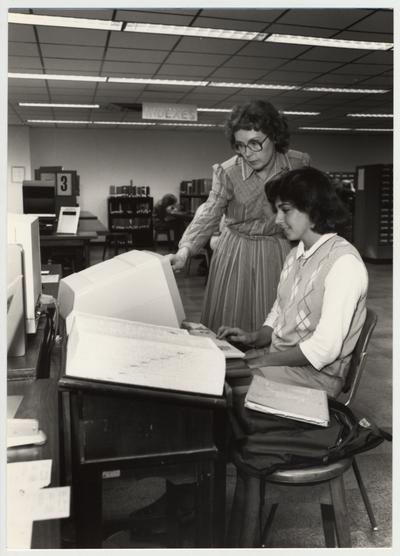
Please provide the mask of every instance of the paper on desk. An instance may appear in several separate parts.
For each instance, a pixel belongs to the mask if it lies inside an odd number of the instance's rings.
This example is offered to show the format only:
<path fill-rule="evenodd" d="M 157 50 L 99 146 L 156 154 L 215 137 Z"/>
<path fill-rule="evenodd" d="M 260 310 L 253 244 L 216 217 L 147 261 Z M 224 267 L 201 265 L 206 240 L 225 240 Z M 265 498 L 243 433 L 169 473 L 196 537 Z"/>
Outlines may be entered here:
<path fill-rule="evenodd" d="M 52 460 L 48 459 L 49 460 L 38 460 L 7 463 L 7 487 L 9 491 L 21 489 L 26 490 L 38 489 L 50 485 L 51 476 Z"/>
<path fill-rule="evenodd" d="M 19 489 L 8 491 L 8 499 L 7 510 L 11 517 L 11 522 L 17 522 L 29 518 L 34 521 L 63 518 L 69 516 L 70 506 L 70 486 L 58 487 L 30 490 Z"/>
<path fill-rule="evenodd" d="M 41 280 L 42 284 L 45 283 L 58 283 L 60 279 L 60 278 L 59 274 L 50 274 L 46 275 L 42 275 L 41 277 Z"/>
<path fill-rule="evenodd" d="M 7 548 L 12 550 L 23 549 L 31 549 L 32 536 L 33 522 L 30 520 L 21 520 L 17 521 L 13 520 L 13 516 L 10 516 L 8 511 L 7 518 Z"/>
<path fill-rule="evenodd" d="M 192 336 L 185 331 L 169 327 L 151 325 L 107 317 L 87 315 L 77 313 L 74 318 L 67 348 L 66 375 L 103 381 L 214 395 L 222 395 L 225 373 L 225 359 L 220 351 L 210 339 Z"/>
<path fill-rule="evenodd" d="M 23 396 L 7 396 L 7 419 L 12 419 L 15 415 L 21 402 L 23 398 Z"/>

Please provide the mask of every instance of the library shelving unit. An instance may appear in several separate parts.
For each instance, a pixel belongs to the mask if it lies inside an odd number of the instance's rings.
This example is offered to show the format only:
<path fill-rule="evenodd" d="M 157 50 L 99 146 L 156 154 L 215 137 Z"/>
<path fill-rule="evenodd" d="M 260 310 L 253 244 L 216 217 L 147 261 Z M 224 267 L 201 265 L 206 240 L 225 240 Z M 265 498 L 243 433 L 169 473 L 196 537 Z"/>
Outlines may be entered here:
<path fill-rule="evenodd" d="M 349 213 L 349 220 L 344 224 L 340 226 L 337 230 L 339 234 L 351 243 L 354 243 L 354 221 L 355 199 L 355 184 L 356 174 L 355 172 L 341 171 L 328 171 L 327 173 L 336 187 L 338 195 L 346 207 Z"/>
<path fill-rule="evenodd" d="M 199 179 L 195 179 L 183 181 L 180 184 L 180 204 L 185 212 L 193 215 L 201 204 L 205 202 L 211 189 L 212 181 L 210 178 L 203 178 Z"/>
<path fill-rule="evenodd" d="M 149 247 L 153 245 L 153 197 L 147 196 L 112 195 L 107 198 L 108 216 L 108 227 L 110 232 L 125 232 L 129 234 L 133 248 L 142 247 Z"/>
<path fill-rule="evenodd" d="M 391 261 L 393 256 L 393 164 L 375 164 L 373 165 L 358 166 L 356 170 L 356 191 L 354 225 L 354 244 L 364 258 L 373 262 L 382 262 Z"/>

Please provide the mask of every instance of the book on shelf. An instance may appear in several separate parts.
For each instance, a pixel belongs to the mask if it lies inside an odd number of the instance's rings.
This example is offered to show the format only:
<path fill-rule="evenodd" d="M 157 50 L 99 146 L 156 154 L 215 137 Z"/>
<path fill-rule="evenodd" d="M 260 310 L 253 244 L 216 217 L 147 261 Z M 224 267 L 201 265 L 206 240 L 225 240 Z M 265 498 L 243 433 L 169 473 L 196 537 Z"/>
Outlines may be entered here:
<path fill-rule="evenodd" d="M 223 354 L 209 338 L 191 336 L 186 330 L 165 326 L 154 325 L 138 322 L 77 312 L 73 316 L 67 347 L 66 368 L 66 375 L 85 379 L 157 388 L 218 396 L 222 395 L 225 376 L 225 359 Z"/>
<path fill-rule="evenodd" d="M 226 359 L 235 359 L 244 357 L 245 353 L 240 350 L 225 340 L 221 340 L 217 338 L 215 333 L 211 330 L 201 323 L 196 323 L 188 321 L 182 321 L 182 327 L 187 330 L 191 335 L 203 337 L 211 339 L 215 344 L 222 352 Z"/>
<path fill-rule="evenodd" d="M 328 399 L 326 391 L 300 386 L 293 385 L 272 381 L 263 376 L 258 375 L 254 375 L 246 396 L 244 404 L 246 408 L 265 413 L 327 427 L 329 424 L 329 416 Z"/>

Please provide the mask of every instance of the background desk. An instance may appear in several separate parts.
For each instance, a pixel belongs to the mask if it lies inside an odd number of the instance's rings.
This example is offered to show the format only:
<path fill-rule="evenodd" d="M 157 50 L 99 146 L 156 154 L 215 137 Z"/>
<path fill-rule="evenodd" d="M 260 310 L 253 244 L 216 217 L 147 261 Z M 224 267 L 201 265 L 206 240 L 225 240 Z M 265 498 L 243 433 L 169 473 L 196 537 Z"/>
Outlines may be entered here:
<path fill-rule="evenodd" d="M 59 382 L 60 396 L 60 419 L 63 423 L 63 434 L 61 450 L 65 464 L 63 473 L 72 483 L 73 519 L 76 529 L 76 548 L 100 548 L 102 544 L 105 528 L 102 510 L 102 481 L 108 478 L 117 477 L 125 470 L 133 471 L 137 477 L 162 477 L 167 479 L 183 477 L 183 481 L 194 483 L 196 492 L 195 547 L 208 547 L 223 546 L 224 538 L 225 506 L 225 399 L 221 397 L 204 396 L 92 381 L 62 376 Z M 180 546 L 172 523 L 167 538 L 167 547 Z M 174 500 L 170 500 L 172 513 Z M 129 528 L 128 518 L 124 528 Z"/>

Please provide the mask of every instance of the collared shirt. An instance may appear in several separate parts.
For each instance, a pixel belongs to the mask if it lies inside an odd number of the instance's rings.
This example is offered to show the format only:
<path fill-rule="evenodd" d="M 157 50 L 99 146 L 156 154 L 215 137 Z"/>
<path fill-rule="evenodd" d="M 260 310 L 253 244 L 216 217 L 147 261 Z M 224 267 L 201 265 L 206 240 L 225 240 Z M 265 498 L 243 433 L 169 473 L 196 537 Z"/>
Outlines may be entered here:
<path fill-rule="evenodd" d="M 325 279 L 324 286 L 325 287 L 320 320 L 312 336 L 298 344 L 301 350 L 310 363 L 318 370 L 333 362 L 338 356 L 349 329 L 359 299 L 366 294 L 368 286 L 368 276 L 364 264 L 352 254 L 343 254 L 332 266 Z M 329 233 L 324 235 L 307 251 L 301 241 L 297 248 L 296 259 L 309 258 L 317 251 L 320 246 L 336 234 Z M 278 318 L 278 304 L 276 300 L 264 324 L 273 328 Z"/>
<path fill-rule="evenodd" d="M 213 180 L 212 189 L 207 200 L 198 208 L 192 221 L 186 230 L 179 244 L 179 248 L 188 247 L 190 254 L 196 254 L 218 228 L 223 215 L 225 219 L 224 225 L 233 231 L 250 237 L 261 236 L 281 236 L 281 230 L 275 223 L 275 214 L 265 194 L 265 184 L 271 179 L 284 171 L 309 165 L 309 155 L 297 151 L 289 150 L 286 154 L 276 153 L 275 163 L 268 178 L 263 178 L 240 157 L 236 155 L 223 163 L 213 165 Z"/>

